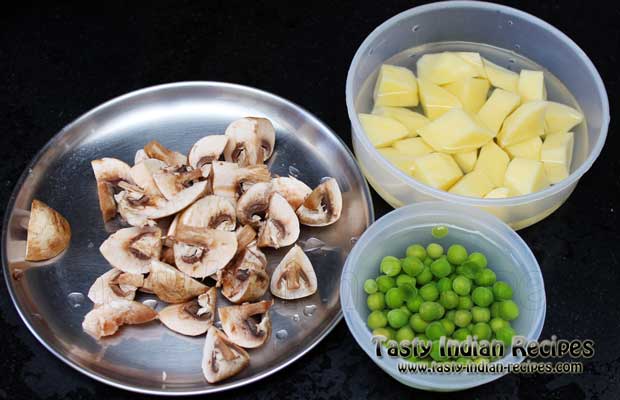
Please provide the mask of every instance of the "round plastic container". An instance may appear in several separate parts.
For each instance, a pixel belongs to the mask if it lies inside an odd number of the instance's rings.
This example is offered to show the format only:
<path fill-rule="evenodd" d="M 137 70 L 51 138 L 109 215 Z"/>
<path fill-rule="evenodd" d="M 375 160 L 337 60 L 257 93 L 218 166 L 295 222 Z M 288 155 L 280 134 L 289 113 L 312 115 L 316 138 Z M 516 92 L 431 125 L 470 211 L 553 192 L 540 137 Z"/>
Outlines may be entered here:
<path fill-rule="evenodd" d="M 517 334 L 532 340 L 538 339 L 543 327 L 546 310 L 546 302 L 543 278 L 537 261 L 524 241 L 507 225 L 492 215 L 480 210 L 443 202 L 423 202 L 402 207 L 391 212 L 376 221 L 360 238 L 347 258 L 342 274 L 340 289 L 342 308 L 347 325 L 358 343 L 371 359 L 387 373 L 402 383 L 420 389 L 436 391 L 453 391 L 466 389 L 487 383 L 503 375 L 471 374 L 465 373 L 449 375 L 437 374 L 401 374 L 396 366 L 404 360 L 397 358 L 391 358 L 384 353 L 382 359 L 376 356 L 371 333 L 366 323 L 369 312 L 366 303 L 367 296 L 363 289 L 364 280 L 378 277 L 381 258 L 388 255 L 402 256 L 409 244 L 437 242 L 446 248 L 453 243 L 463 244 L 469 252 L 482 251 L 487 257 L 489 265 L 497 274 L 497 279 L 508 282 L 514 289 L 513 300 L 520 306 L 520 316 L 511 323 Z M 449 234 L 441 239 L 434 238 L 431 233 L 433 227 L 439 225 L 448 226 Z M 508 356 L 495 362 L 503 364 L 521 362 L 523 357 Z"/>
<path fill-rule="evenodd" d="M 604 145 L 610 118 L 607 94 L 600 76 L 589 58 L 573 41 L 557 29 L 536 17 L 512 8 L 491 3 L 464 1 L 451 1 L 420 6 L 404 12 L 386 21 L 371 33 L 359 48 L 349 69 L 346 86 L 346 98 L 348 113 L 351 121 L 353 147 L 362 170 L 371 185 L 393 208 L 424 200 L 440 200 L 482 208 L 496 215 L 515 229 L 520 229 L 535 223 L 552 213 L 568 198 L 580 178 L 592 165 Z M 582 132 L 576 132 L 574 157 L 569 177 L 557 184 L 536 193 L 504 199 L 481 199 L 451 194 L 431 187 L 417 181 L 395 167 L 378 153 L 367 138 L 356 115 L 361 112 L 370 112 L 372 105 L 372 92 L 365 84 L 374 82 L 379 65 L 411 48 L 416 48 L 408 60 L 395 62 L 411 67 L 422 53 L 456 50 L 480 52 L 482 56 L 509 69 L 534 68 L 544 69 L 547 82 L 554 82 L 568 91 L 564 94 L 574 99 L 583 112 L 587 123 Z M 557 93 L 549 93 L 550 100 L 562 95 L 558 88 Z"/>

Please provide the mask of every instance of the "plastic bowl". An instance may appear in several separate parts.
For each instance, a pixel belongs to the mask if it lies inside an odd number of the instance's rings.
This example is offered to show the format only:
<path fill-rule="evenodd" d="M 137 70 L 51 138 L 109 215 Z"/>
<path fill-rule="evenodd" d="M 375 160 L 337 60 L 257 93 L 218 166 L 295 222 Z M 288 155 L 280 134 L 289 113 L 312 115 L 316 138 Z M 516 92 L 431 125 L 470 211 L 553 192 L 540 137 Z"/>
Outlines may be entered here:
<path fill-rule="evenodd" d="M 404 360 L 385 355 L 381 358 L 376 357 L 371 332 L 365 323 L 369 313 L 366 303 L 367 296 L 363 290 L 364 280 L 378 276 L 381 259 L 387 255 L 403 255 L 409 244 L 437 242 L 446 248 L 453 243 L 461 243 L 470 251 L 483 251 L 487 257 L 490 267 L 497 273 L 497 279 L 508 282 L 514 289 L 514 301 L 520 306 L 520 315 L 512 324 L 517 333 L 531 340 L 538 339 L 543 327 L 546 310 L 546 304 L 543 278 L 536 259 L 524 241 L 510 227 L 494 216 L 480 210 L 442 202 L 425 202 L 396 209 L 376 221 L 360 238 L 347 258 L 342 274 L 340 289 L 342 308 L 347 325 L 358 343 L 373 361 L 392 377 L 409 386 L 431 391 L 456 391 L 478 386 L 499 378 L 502 375 L 470 374 L 464 373 L 455 375 L 425 374 L 400 374 L 396 366 Z M 449 234 L 440 240 L 431 236 L 432 226 L 443 225 L 449 227 Z M 508 356 L 495 362 L 503 364 L 521 362 L 523 357 Z"/>
<path fill-rule="evenodd" d="M 574 189 L 579 179 L 591 166 L 600 153 L 605 141 L 610 118 L 607 94 L 599 73 L 584 52 L 567 36 L 549 24 L 531 15 L 509 7 L 484 2 L 452 1 L 431 4 L 410 9 L 386 21 L 369 35 L 356 52 L 348 73 L 346 88 L 347 109 L 352 126 L 352 140 L 355 153 L 362 170 L 369 182 L 380 195 L 394 207 L 425 200 L 440 200 L 482 208 L 494 214 L 517 230 L 540 221 L 561 206 Z M 577 134 L 571 174 L 565 180 L 544 190 L 532 194 L 504 199 L 481 199 L 451 194 L 423 184 L 399 170 L 377 152 L 365 135 L 357 116 L 358 112 L 371 112 L 371 90 L 364 90 L 364 84 L 370 77 L 373 81 L 379 66 L 392 57 L 414 47 L 433 52 L 449 50 L 479 51 L 482 55 L 503 66 L 515 69 L 526 67 L 531 61 L 545 68 L 546 78 L 557 77 L 573 95 L 586 117 L 587 126 L 582 135 Z M 407 66 L 414 66 L 415 58 L 406 61 Z M 503 54 L 492 51 L 497 48 L 504 49 Z M 480 43 L 479 47 L 471 48 L 471 43 Z"/>

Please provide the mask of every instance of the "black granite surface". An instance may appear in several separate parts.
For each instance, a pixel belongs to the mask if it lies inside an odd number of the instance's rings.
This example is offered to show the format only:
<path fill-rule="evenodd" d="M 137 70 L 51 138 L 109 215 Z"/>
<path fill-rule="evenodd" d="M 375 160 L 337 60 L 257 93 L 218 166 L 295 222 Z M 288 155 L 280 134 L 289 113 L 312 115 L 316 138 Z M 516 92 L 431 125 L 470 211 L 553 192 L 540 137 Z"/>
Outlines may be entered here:
<path fill-rule="evenodd" d="M 37 5 L 22 1 L 0 11 L 0 204 L 6 204 L 17 178 L 32 157 L 61 128 L 86 111 L 111 98 L 136 89 L 167 82 L 190 80 L 216 80 L 240 83 L 273 92 L 304 106 L 333 128 L 350 145 L 350 136 L 344 98 L 344 85 L 348 66 L 358 45 L 372 29 L 389 17 L 419 3 L 406 1 L 324 2 L 158 1 L 60 5 L 49 2 Z M 620 187 L 619 140 L 615 134 L 614 107 L 620 93 L 618 60 L 620 45 L 620 3 L 541 0 L 508 3 L 547 20 L 573 38 L 589 55 L 605 81 L 612 107 L 612 121 L 605 150 L 564 206 L 543 222 L 519 232 L 537 256 L 545 278 L 548 306 L 543 337 L 588 338 L 596 340 L 596 357 L 585 362 L 585 372 L 580 375 L 510 375 L 481 387 L 457 394 L 438 395 L 412 390 L 389 378 L 356 346 L 343 320 L 315 349 L 288 368 L 262 381 L 212 398 L 395 398 L 464 398 L 620 399 L 620 264 L 618 206 Z M 21 322 L 2 283 L 0 289 L 0 399 L 140 399 L 145 397 L 105 386 L 82 375 L 62 363 L 40 345 Z M 375 193 L 375 208 L 378 217 L 391 210 Z"/>

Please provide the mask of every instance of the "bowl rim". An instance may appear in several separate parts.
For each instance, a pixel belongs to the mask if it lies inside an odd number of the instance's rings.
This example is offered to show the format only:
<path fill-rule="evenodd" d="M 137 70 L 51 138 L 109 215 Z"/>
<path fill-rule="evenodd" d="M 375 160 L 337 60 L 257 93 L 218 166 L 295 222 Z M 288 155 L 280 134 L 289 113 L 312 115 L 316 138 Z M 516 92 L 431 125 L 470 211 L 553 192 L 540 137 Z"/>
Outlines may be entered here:
<path fill-rule="evenodd" d="M 591 167 L 602 151 L 607 136 L 610 119 L 610 113 L 608 96 L 600 74 L 585 52 L 571 39 L 561 31 L 550 24 L 537 17 L 523 11 L 507 6 L 481 1 L 458 0 L 454 1 L 439 2 L 415 7 L 400 13 L 387 20 L 372 31 L 360 45 L 353 58 L 347 74 L 345 95 L 348 115 L 352 125 L 352 136 L 357 139 L 366 150 L 379 156 L 379 162 L 393 175 L 397 176 L 411 187 L 426 194 L 442 200 L 479 207 L 500 206 L 510 206 L 533 202 L 552 196 L 575 184 Z M 565 179 L 540 191 L 529 194 L 496 199 L 490 199 L 478 198 L 454 194 L 427 185 L 406 174 L 380 155 L 376 148 L 372 146 L 366 135 L 362 134 L 363 130 L 356 111 L 353 96 L 353 82 L 356 68 L 372 41 L 385 30 L 416 14 L 431 11 L 456 8 L 466 8 L 498 11 L 525 19 L 534 24 L 546 30 L 551 34 L 568 45 L 584 63 L 595 81 L 597 91 L 601 96 L 603 106 L 601 110 L 603 116 L 599 136 L 591 151 L 585 161 Z"/>

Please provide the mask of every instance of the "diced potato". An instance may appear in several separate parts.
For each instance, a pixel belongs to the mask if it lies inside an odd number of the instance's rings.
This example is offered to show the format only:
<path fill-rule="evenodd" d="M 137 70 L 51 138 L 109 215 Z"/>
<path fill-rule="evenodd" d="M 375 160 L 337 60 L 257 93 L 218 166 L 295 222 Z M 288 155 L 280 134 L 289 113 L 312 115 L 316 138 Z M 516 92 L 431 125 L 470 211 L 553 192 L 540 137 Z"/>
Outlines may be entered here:
<path fill-rule="evenodd" d="M 460 153 L 474 150 L 484 145 L 493 139 L 494 134 L 489 129 L 485 127 L 460 108 L 454 108 L 422 128 L 417 131 L 420 135 L 435 151 L 439 151 L 447 153 Z"/>
<path fill-rule="evenodd" d="M 501 129 L 497 137 L 499 144 L 504 147 L 524 141 L 533 137 L 544 135 L 545 113 L 548 103 L 545 101 L 532 101 L 521 105 L 509 116 L 505 120 Z"/>
<path fill-rule="evenodd" d="M 471 172 L 474 168 L 478 155 L 478 150 L 477 149 L 466 152 L 453 154 L 455 160 L 463 172 L 467 173 Z"/>
<path fill-rule="evenodd" d="M 532 160 L 520 158 L 514 158 L 509 164 L 505 176 L 503 186 L 507 188 L 516 195 L 524 195 L 538 191 L 549 186 L 549 182 L 547 178 L 543 164 L 541 161 Z"/>
<path fill-rule="evenodd" d="M 518 93 L 521 97 L 522 102 L 546 100 L 547 96 L 544 80 L 544 74 L 542 71 L 524 70 L 526 69 L 520 71 L 518 86 Z"/>
<path fill-rule="evenodd" d="M 556 133 L 547 135 L 541 149 L 541 158 L 548 178 L 551 183 L 557 183 L 567 177 L 570 173 L 570 168 L 572 160 L 574 141 L 574 136 L 572 132 L 564 132 L 562 133 Z"/>
<path fill-rule="evenodd" d="M 413 162 L 414 168 L 412 174 L 414 178 L 428 185 L 438 189 L 447 190 L 463 175 L 460 169 L 454 160 L 450 155 L 441 153 L 432 153 L 414 158 Z"/>
<path fill-rule="evenodd" d="M 360 113 L 358 116 L 365 132 L 374 147 L 389 147 L 395 142 L 407 136 L 409 133 L 408 129 L 402 124 L 394 119 L 370 114 L 364 114 Z"/>
<path fill-rule="evenodd" d="M 483 58 L 483 62 L 488 79 L 494 87 L 497 87 L 514 93 L 518 93 L 518 88 L 519 74 L 502 67 L 491 62 Z"/>
<path fill-rule="evenodd" d="M 509 146 L 508 146 L 503 149 L 509 154 L 511 158 L 523 158 L 536 160 L 540 160 L 540 156 L 542 144 L 542 140 L 538 137 L 534 137 L 525 141 Z"/>
<path fill-rule="evenodd" d="M 494 188 L 493 184 L 487 175 L 483 172 L 479 170 L 475 170 L 463 176 L 449 191 L 451 193 L 467 196 L 476 197 L 483 197 Z"/>
<path fill-rule="evenodd" d="M 443 88 L 423 79 L 418 79 L 420 101 L 425 114 L 430 120 L 436 119 L 452 108 L 459 107 L 463 107 L 458 99 L 458 98 Z"/>
<path fill-rule="evenodd" d="M 377 79 L 374 91 L 374 101 L 375 105 L 400 107 L 417 106 L 419 101 L 418 96 L 417 83 L 415 75 L 407 68 L 385 64 L 381 66 Z"/>
<path fill-rule="evenodd" d="M 504 187 L 499 187 L 492 190 L 485 195 L 484 198 L 491 199 L 506 198 L 510 196 L 510 191 L 508 188 Z"/>
<path fill-rule="evenodd" d="M 478 112 L 478 116 L 485 125 L 495 133 L 498 133 L 504 120 L 520 105 L 520 98 L 517 94 L 501 89 L 495 89 L 491 95 Z"/>
<path fill-rule="evenodd" d="M 453 52 L 444 52 L 440 53 L 423 55 L 417 62 L 417 71 L 420 78 L 431 82 L 438 85 L 441 85 L 461 80 L 470 77 L 475 77 L 478 73 L 475 67 Z"/>
<path fill-rule="evenodd" d="M 474 170 L 481 171 L 487 175 L 495 187 L 502 186 L 504 182 L 504 177 L 510 158 L 495 142 L 491 141 L 481 148 Z"/>
<path fill-rule="evenodd" d="M 482 58 L 479 53 L 475 52 L 457 52 L 456 54 L 458 55 L 471 65 L 475 67 L 478 77 L 487 78 Z"/>
<path fill-rule="evenodd" d="M 415 157 L 419 156 L 433 152 L 433 150 L 420 136 L 415 138 L 408 138 L 400 140 L 394 143 L 393 146 L 397 151 L 403 154 L 408 156 Z"/>
<path fill-rule="evenodd" d="M 404 155 L 395 149 L 390 147 L 380 148 L 379 147 L 378 152 L 391 163 L 398 168 L 409 175 L 413 175 L 412 174 L 414 167 L 413 161 L 413 157 Z"/>
<path fill-rule="evenodd" d="M 375 106 L 372 112 L 372 114 L 384 116 L 397 120 L 408 128 L 409 132 L 409 137 L 414 137 L 418 136 L 417 131 L 420 128 L 426 125 L 430 122 L 428 118 L 421 114 L 405 108 Z"/>
<path fill-rule="evenodd" d="M 480 78 L 466 78 L 466 79 L 450 83 L 443 87 L 457 97 L 460 101 L 465 111 L 473 114 L 477 113 L 486 101 L 488 92 L 490 85 L 486 79 Z"/>
<path fill-rule="evenodd" d="M 566 105 L 554 102 L 548 102 L 545 118 L 545 133 L 558 133 L 567 132 L 583 121 L 583 114 L 579 111 Z"/>

